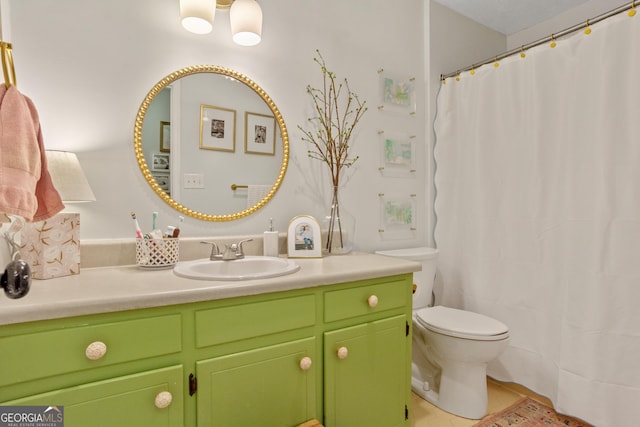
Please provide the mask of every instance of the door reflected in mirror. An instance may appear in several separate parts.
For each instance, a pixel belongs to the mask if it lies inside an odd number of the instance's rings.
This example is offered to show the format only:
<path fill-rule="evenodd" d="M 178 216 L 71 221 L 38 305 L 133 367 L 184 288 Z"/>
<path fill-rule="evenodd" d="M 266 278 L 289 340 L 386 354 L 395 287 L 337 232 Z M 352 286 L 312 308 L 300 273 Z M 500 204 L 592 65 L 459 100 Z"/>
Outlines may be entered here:
<path fill-rule="evenodd" d="M 216 66 L 199 66 L 185 68 L 167 76 L 152 88 L 139 109 L 134 132 L 135 152 L 140 169 L 155 192 L 174 208 L 195 218 L 212 221 L 223 221 L 237 219 L 253 213 L 265 205 L 278 190 L 287 168 L 289 151 L 288 137 L 284 120 L 270 97 L 252 80 L 234 71 Z"/>

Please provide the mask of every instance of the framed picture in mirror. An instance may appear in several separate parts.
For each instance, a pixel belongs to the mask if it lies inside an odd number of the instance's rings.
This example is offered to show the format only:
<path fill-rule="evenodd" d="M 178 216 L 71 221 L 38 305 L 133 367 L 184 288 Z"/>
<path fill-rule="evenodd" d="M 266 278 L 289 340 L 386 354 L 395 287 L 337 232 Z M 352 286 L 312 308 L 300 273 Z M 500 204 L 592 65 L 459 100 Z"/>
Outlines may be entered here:
<path fill-rule="evenodd" d="M 171 195 L 171 191 L 170 184 L 171 186 L 170 178 L 170 174 L 168 173 L 156 172 L 152 174 L 152 175 L 155 180 L 162 190 L 163 189 L 167 194 Z"/>
<path fill-rule="evenodd" d="M 287 235 L 288 249 L 288 256 L 291 258 L 318 257 L 322 256 L 321 230 L 318 222 L 315 218 L 309 215 L 299 215 L 291 219 L 289 223 Z"/>
<path fill-rule="evenodd" d="M 200 148 L 204 149 L 220 151 L 235 152 L 235 146 L 236 110 L 201 104 L 200 131 Z"/>
<path fill-rule="evenodd" d="M 272 116 L 249 112 L 245 112 L 245 153 L 269 155 L 275 155 L 275 118 Z"/>
<path fill-rule="evenodd" d="M 152 157 L 152 171 L 169 172 L 170 170 L 170 158 L 169 154 L 154 153 Z"/>
<path fill-rule="evenodd" d="M 160 121 L 160 152 L 166 153 L 170 153 L 170 122 L 166 121 Z"/>

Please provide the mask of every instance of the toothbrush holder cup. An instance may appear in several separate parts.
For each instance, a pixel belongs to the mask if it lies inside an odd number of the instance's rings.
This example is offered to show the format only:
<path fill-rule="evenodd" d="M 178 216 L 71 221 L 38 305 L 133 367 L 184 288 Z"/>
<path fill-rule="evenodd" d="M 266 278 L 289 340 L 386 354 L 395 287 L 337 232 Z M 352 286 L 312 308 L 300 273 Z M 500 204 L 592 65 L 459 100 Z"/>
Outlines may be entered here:
<path fill-rule="evenodd" d="M 139 267 L 148 268 L 168 268 L 174 266 L 179 260 L 179 238 L 150 239 L 144 238 L 136 238 L 136 263 Z"/>

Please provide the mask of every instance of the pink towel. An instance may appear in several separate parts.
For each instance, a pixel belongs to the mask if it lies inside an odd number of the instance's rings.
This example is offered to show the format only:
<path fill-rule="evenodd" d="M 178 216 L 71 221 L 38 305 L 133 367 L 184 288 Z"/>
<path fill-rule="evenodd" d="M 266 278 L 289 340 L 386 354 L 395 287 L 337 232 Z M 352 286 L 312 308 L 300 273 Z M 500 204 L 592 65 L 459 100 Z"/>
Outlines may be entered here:
<path fill-rule="evenodd" d="M 6 89 L 6 85 L 0 83 L 0 213 L 20 215 L 27 221 L 39 221 L 50 218 L 63 209 L 64 205 L 52 182 L 48 169 L 38 114 L 32 101 L 18 91 L 14 85 Z"/>

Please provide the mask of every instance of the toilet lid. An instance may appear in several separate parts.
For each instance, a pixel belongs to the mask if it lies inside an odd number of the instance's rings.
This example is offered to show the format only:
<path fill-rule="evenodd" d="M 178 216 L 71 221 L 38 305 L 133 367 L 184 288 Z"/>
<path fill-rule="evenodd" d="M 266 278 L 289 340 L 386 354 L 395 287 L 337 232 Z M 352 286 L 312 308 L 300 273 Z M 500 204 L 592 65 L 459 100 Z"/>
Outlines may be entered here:
<path fill-rule="evenodd" d="M 508 337 L 508 327 L 500 321 L 484 315 L 472 312 L 441 306 L 435 306 L 418 310 L 415 316 L 418 323 L 424 327 L 438 333 L 455 337 L 479 340 L 500 340 Z"/>

